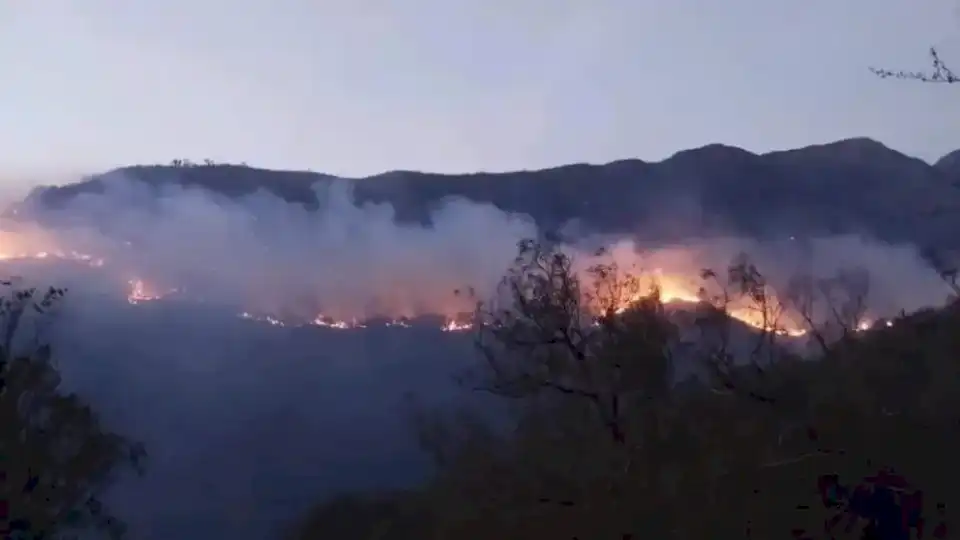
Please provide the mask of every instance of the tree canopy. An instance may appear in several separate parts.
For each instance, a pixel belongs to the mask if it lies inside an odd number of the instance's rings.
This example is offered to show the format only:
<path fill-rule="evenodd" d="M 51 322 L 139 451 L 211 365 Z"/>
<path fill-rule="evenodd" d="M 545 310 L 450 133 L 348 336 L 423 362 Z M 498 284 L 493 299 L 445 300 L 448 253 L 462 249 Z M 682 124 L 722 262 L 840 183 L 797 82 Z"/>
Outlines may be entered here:
<path fill-rule="evenodd" d="M 857 295 L 846 296 L 847 309 L 833 309 L 832 326 L 809 322 L 817 349 L 814 361 L 779 343 L 783 338 L 773 329 L 748 334 L 757 346 L 735 354 L 734 322 L 725 314 L 723 301 L 744 296 L 766 311 L 773 298 L 763 277 L 748 261 L 738 260 L 724 273 L 704 272 L 723 285 L 723 295 L 705 295 L 690 324 L 662 302 L 657 290 L 639 291 L 637 280 L 614 266 L 595 267 L 586 276 L 574 274 L 568 256 L 528 241 L 521 245 L 517 263 L 504 279 L 500 301 L 478 306 L 477 342 L 483 360 L 460 380 L 467 390 L 492 393 L 508 403 L 508 418 L 491 420 L 475 411 L 416 411 L 415 423 L 424 448 L 434 457 L 435 473 L 417 490 L 374 500 L 351 499 L 351 509 L 334 512 L 322 505 L 295 537 L 327 538 L 331 515 L 358 515 L 351 538 L 529 538 L 533 539 L 720 538 L 858 538 L 906 540 L 919 533 L 945 538 L 947 523 L 960 502 L 953 457 L 960 448 L 958 433 L 960 310 L 958 304 L 907 315 L 858 333 L 843 325 Z M 677 368 L 686 361 L 702 367 L 680 381 Z"/>
<path fill-rule="evenodd" d="M 112 538 L 122 538 L 125 532 L 124 523 L 111 514 L 100 498 L 113 479 L 120 466 L 130 464 L 140 471 L 145 453 L 142 446 L 106 429 L 95 412 L 78 395 L 61 390 L 61 377 L 51 360 L 52 350 L 36 331 L 37 325 L 62 298 L 65 290 L 56 288 L 40 291 L 32 288 L 17 290 L 8 282 L 2 282 L 9 292 L 0 300 L 0 449 L 0 522 L 4 538 L 33 540 L 67 538 L 82 531 L 95 531 Z"/>

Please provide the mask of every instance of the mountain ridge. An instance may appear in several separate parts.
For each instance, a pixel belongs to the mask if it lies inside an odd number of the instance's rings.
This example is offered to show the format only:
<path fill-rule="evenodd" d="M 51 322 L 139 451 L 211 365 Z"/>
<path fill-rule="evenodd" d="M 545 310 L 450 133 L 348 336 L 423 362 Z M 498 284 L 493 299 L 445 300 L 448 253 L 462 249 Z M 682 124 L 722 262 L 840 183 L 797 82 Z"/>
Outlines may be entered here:
<path fill-rule="evenodd" d="M 341 178 L 352 183 L 357 202 L 391 203 L 399 221 L 430 223 L 431 211 L 451 197 L 461 197 L 532 217 L 542 228 L 557 229 L 573 221 L 589 232 L 638 234 L 667 241 L 692 235 L 737 234 L 760 236 L 864 233 L 890 242 L 911 242 L 921 245 L 960 244 L 944 232 L 960 226 L 960 166 L 960 152 L 951 153 L 932 164 L 896 151 L 873 139 L 862 137 L 758 154 L 734 146 L 714 144 L 679 151 L 658 162 L 627 158 L 602 164 L 576 163 L 535 170 L 450 174 L 397 170 L 359 178 Z M 229 197 L 240 197 L 263 189 L 290 202 L 316 208 L 319 203 L 311 186 L 332 182 L 341 177 L 308 171 L 268 170 L 239 165 L 212 165 L 184 166 L 152 165 L 123 167 L 67 185 L 43 187 L 27 198 L 46 208 L 58 208 L 82 193 L 96 193 L 104 190 L 104 181 L 117 177 L 134 178 L 157 188 L 171 184 L 198 187 Z"/>

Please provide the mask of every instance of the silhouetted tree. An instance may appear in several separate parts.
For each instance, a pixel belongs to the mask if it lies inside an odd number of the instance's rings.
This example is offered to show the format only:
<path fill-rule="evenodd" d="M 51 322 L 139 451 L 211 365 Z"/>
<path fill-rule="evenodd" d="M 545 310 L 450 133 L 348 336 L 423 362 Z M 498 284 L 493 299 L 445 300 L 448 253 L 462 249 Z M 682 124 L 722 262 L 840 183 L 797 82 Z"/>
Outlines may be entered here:
<path fill-rule="evenodd" d="M 715 538 L 768 538 L 905 540 L 918 532 L 945 534 L 951 509 L 960 505 L 960 470 L 951 465 L 960 448 L 960 362 L 960 306 L 903 316 L 867 331 L 856 331 L 868 282 L 862 273 L 848 271 L 828 280 L 799 279 L 780 297 L 748 259 L 736 258 L 724 273 L 705 272 L 706 284 L 691 327 L 688 319 L 663 305 L 655 289 L 642 291 L 639 280 L 613 266 L 597 266 L 582 275 L 564 253 L 526 241 L 495 302 L 479 305 L 476 321 L 482 361 L 460 381 L 473 389 L 504 399 L 506 414 L 485 415 L 477 411 L 414 411 L 423 447 L 433 456 L 437 471 L 407 502 L 420 510 L 422 537 L 441 539 L 599 539 L 652 538 L 692 540 Z M 815 362 L 778 343 L 783 338 L 776 323 L 783 311 L 777 298 L 785 298 L 807 323 L 815 345 Z M 760 310 L 763 328 L 748 332 L 728 315 L 729 305 Z M 681 383 L 675 379 L 678 365 L 701 360 L 708 369 Z"/>
<path fill-rule="evenodd" d="M 142 447 L 104 429 L 95 412 L 76 395 L 59 390 L 60 376 L 51 361 L 51 348 L 25 336 L 27 319 L 41 317 L 65 294 L 61 288 L 38 292 L 34 289 L 14 290 L 0 300 L 0 405 L 0 524 L 5 538 L 42 539 L 67 538 L 69 533 L 84 530 L 97 530 L 113 538 L 123 537 L 125 526 L 107 510 L 100 497 L 120 465 L 128 463 L 139 469 L 145 454 Z"/>
<path fill-rule="evenodd" d="M 528 240 L 520 243 L 518 259 L 501 283 L 501 302 L 480 305 L 478 313 L 478 347 L 486 362 L 475 388 L 513 399 L 553 393 L 586 401 L 590 404 L 616 444 L 627 443 L 622 411 L 631 401 L 655 399 L 667 392 L 672 363 L 671 343 L 678 337 L 676 327 L 665 317 L 658 290 L 644 290 L 638 277 L 623 272 L 614 264 L 600 264 L 587 269 L 586 284 L 572 272 L 570 256 L 556 250 L 547 250 L 535 242 Z"/>
<path fill-rule="evenodd" d="M 791 381 L 803 384 L 801 414 L 784 416 L 783 427 L 792 426 L 796 446 L 801 452 L 797 458 L 777 461 L 775 467 L 793 469 L 802 461 L 818 466 L 804 473 L 819 486 L 821 509 L 828 511 L 819 520 L 793 530 L 798 538 L 820 538 L 819 531 L 825 531 L 832 539 L 838 532 L 856 533 L 865 539 L 908 540 L 915 531 L 921 538 L 925 527 L 941 539 L 946 533 L 945 500 L 960 477 L 952 473 L 952 453 L 957 451 L 956 410 L 940 384 L 933 384 L 932 373 L 954 372 L 952 356 L 957 346 L 955 341 L 937 333 L 957 323 L 955 303 L 946 308 L 881 322 L 870 331 L 847 329 L 830 342 L 817 333 L 822 354 L 804 369 L 808 376 Z M 733 386 L 741 396 L 776 410 L 785 389 L 758 400 L 755 388 Z M 851 313 L 862 313 L 860 293 L 846 297 L 845 308 L 829 311 L 834 314 L 852 309 Z M 846 487 L 843 482 L 855 482 L 855 487 Z M 917 485 L 931 488 L 924 493 Z M 860 286 L 852 290 L 866 292 Z"/>

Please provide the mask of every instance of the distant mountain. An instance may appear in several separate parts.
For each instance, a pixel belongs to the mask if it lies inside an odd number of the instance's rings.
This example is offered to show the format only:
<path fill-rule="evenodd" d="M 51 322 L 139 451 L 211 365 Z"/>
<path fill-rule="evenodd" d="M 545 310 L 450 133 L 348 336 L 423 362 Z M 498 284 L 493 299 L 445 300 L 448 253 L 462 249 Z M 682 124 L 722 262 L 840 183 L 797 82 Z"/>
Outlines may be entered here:
<path fill-rule="evenodd" d="M 958 170 L 960 172 L 960 150 L 956 150 L 949 153 L 940 158 L 934 165 L 934 167 L 948 174 L 952 172 L 955 176 Z"/>
<path fill-rule="evenodd" d="M 493 204 L 504 210 L 529 214 L 544 228 L 555 228 L 573 220 L 588 231 L 630 233 L 665 241 L 697 234 L 743 234 L 757 237 L 835 233 L 868 233 L 888 241 L 908 241 L 923 245 L 959 245 L 960 237 L 952 233 L 960 228 L 960 151 L 947 155 L 934 165 L 903 154 L 865 137 L 791 150 L 758 154 L 718 144 L 682 151 L 662 161 L 621 160 L 601 165 L 573 164 L 544 170 L 450 175 L 396 170 L 371 177 L 352 179 L 358 201 L 391 202 L 401 221 L 428 222 L 430 211 L 448 197 L 458 196 Z M 58 207 L 79 193 L 101 191 L 103 178 L 122 174 L 156 186 L 173 182 L 190 186 L 199 186 L 234 198 L 263 188 L 291 202 L 317 207 L 317 201 L 310 185 L 335 180 L 333 176 L 301 171 L 274 171 L 234 165 L 203 165 L 186 167 L 138 166 L 123 168 L 73 184 L 39 190 L 31 196 L 47 207 Z"/>

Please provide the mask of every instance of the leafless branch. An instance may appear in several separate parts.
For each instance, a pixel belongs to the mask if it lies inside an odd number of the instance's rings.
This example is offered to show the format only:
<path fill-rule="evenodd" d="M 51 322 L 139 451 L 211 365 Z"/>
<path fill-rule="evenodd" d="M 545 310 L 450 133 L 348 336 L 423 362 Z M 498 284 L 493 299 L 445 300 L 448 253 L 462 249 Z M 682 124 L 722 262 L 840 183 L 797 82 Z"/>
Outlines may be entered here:
<path fill-rule="evenodd" d="M 960 82 L 960 78 L 949 68 L 941 58 L 936 48 L 931 47 L 929 51 L 932 64 L 932 71 L 928 72 L 897 70 L 892 70 L 870 67 L 870 71 L 881 78 L 892 78 L 904 80 L 915 80 L 927 83 L 945 83 L 950 84 Z"/>

